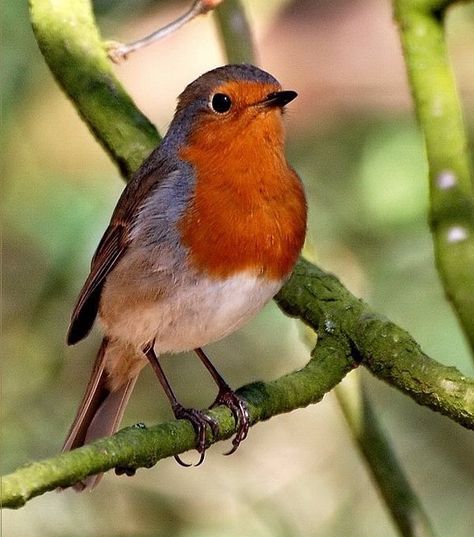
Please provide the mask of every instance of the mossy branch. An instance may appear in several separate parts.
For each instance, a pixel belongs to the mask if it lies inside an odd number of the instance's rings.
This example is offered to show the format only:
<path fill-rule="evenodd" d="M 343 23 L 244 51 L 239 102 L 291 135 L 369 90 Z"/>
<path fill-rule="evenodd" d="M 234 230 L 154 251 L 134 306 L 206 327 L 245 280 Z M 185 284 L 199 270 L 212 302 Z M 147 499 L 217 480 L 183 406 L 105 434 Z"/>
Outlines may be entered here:
<path fill-rule="evenodd" d="M 290 315 L 298 317 L 319 332 L 318 343 L 307 366 L 301 370 L 269 383 L 255 383 L 241 389 L 240 393 L 248 401 L 252 424 L 318 401 L 353 368 L 362 363 L 377 376 L 398 388 L 418 402 L 446 415 L 468 428 L 474 429 L 474 380 L 465 377 L 454 368 L 444 366 L 427 357 L 408 333 L 374 312 L 364 303 L 349 293 L 334 276 L 325 273 L 307 261 L 301 260 L 292 277 L 276 298 L 281 308 Z M 126 176 L 137 167 L 158 140 L 156 132 L 138 111 L 115 79 L 105 58 L 88 2 L 40 0 L 30 0 L 32 22 L 43 54 L 59 82 L 73 101 L 79 112 Z M 191 425 L 185 421 L 175 421 L 146 429 L 137 427 L 125 429 L 112 437 L 50 459 L 23 467 L 2 479 L 2 498 L 4 507 L 19 507 L 29 499 L 59 486 L 68 486 L 83 478 L 118 466 L 149 467 L 161 459 L 191 449 L 195 444 L 195 436 Z M 229 411 L 223 407 L 211 411 L 221 426 L 220 438 L 208 439 L 211 443 L 228 437 L 233 433 L 234 423 Z"/>
<path fill-rule="evenodd" d="M 298 264 L 291 278 L 276 297 L 276 301 L 286 314 L 298 317 L 316 331 L 320 339 L 323 334 L 330 334 L 345 342 L 350 347 L 353 360 L 366 366 L 375 376 L 402 391 L 419 403 L 448 416 L 467 428 L 474 429 L 474 379 L 463 376 L 456 368 L 443 365 L 428 357 L 412 337 L 407 332 L 379 314 L 373 312 L 367 304 L 353 296 L 338 280 L 335 276 L 328 274 L 306 260 L 302 259 Z"/>
<path fill-rule="evenodd" d="M 455 311 L 473 352 L 474 348 L 474 198 L 467 138 L 455 81 L 447 51 L 444 24 L 446 8 L 456 2 L 452 0 L 394 0 L 395 17 L 399 26 L 404 56 L 419 123 L 424 135 L 429 168 L 430 192 L 430 220 L 437 266 L 447 296 Z"/>
<path fill-rule="evenodd" d="M 389 321 L 371 311 L 366 304 L 349 293 L 334 276 L 327 274 L 305 260 L 301 260 L 289 282 L 277 297 L 278 304 L 289 314 L 296 316 L 318 331 L 318 342 L 306 367 L 269 383 L 253 383 L 238 390 L 248 403 L 252 424 L 317 402 L 360 362 L 364 364 L 376 375 L 402 390 L 416 401 L 442 413 L 466 427 L 474 430 L 474 379 L 466 378 L 454 368 L 443 366 L 428 358 L 407 333 Z M 181 453 L 195 447 L 195 433 L 187 421 L 179 420 L 145 429 L 135 427 L 125 429 L 111 437 L 44 461 L 32 463 L 3 478 L 3 507 L 21 507 L 29 499 L 60 486 L 69 486 L 85 477 L 119 466 L 138 467 L 150 467 L 162 458 Z M 210 412 L 219 422 L 221 433 L 218 438 L 209 439 L 210 443 L 230 437 L 234 431 L 233 419 L 227 409 L 219 408 Z"/>
<path fill-rule="evenodd" d="M 104 148 L 125 178 L 129 178 L 159 142 L 160 138 L 155 128 L 143 114 L 139 111 L 114 74 L 94 18 L 90 0 L 29 0 L 30 18 L 38 45 L 52 73 L 98 141 Z"/>

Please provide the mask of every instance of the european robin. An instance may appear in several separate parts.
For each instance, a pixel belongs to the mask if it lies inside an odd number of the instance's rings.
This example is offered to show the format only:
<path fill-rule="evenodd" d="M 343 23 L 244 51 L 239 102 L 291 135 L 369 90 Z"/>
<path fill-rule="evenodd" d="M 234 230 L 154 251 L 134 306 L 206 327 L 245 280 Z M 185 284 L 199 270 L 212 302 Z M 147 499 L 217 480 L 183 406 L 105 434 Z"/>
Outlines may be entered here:
<path fill-rule="evenodd" d="M 150 362 L 169 400 L 176 418 L 190 420 L 196 432 L 201 463 L 206 449 L 206 426 L 218 433 L 217 423 L 204 412 L 183 407 L 178 401 L 161 367 L 158 357 L 162 354 L 194 350 L 219 387 L 214 405 L 224 404 L 229 407 L 237 424 L 232 453 L 249 432 L 249 418 L 245 402 L 234 393 L 206 356 L 202 347 L 235 331 L 256 314 L 279 290 L 292 271 L 304 242 L 307 212 L 304 192 L 300 179 L 285 159 L 282 113 L 285 106 L 298 95 L 293 91 L 284 91 L 273 76 L 252 65 L 227 65 L 208 72 L 189 84 L 180 96 L 174 117 L 162 142 L 149 156 L 125 188 L 92 260 L 90 273 L 81 291 L 72 315 L 67 337 L 68 344 L 74 344 L 87 336 L 98 314 L 104 337 L 84 396 L 63 448 L 69 450 L 114 433 L 119 426 L 125 407 L 141 369 Z M 96 484 L 100 476 L 95 476 L 78 485 L 79 489 Z"/>

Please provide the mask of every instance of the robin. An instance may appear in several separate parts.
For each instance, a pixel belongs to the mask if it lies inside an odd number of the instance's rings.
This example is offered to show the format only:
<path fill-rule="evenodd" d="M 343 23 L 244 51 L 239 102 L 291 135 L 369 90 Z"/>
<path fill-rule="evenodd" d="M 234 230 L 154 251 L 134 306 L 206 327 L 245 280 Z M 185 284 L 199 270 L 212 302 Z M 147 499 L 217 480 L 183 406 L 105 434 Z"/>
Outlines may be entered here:
<path fill-rule="evenodd" d="M 161 144 L 150 154 L 123 191 L 91 263 L 91 269 L 74 308 L 66 341 L 71 346 L 86 337 L 98 315 L 104 335 L 86 391 L 63 448 L 67 451 L 116 432 L 140 370 L 150 362 L 170 402 L 175 418 L 189 420 L 196 432 L 200 465 L 206 451 L 206 427 L 217 433 L 217 422 L 202 411 L 186 408 L 179 403 L 164 373 L 159 360 L 159 355 L 194 350 L 218 386 L 218 394 L 213 406 L 223 404 L 230 408 L 236 422 L 236 433 L 230 455 L 248 434 L 249 417 L 245 402 L 234 393 L 201 348 L 237 330 L 252 317 L 277 293 L 291 273 L 303 245 L 306 227 L 306 201 L 301 181 L 285 159 L 282 114 L 285 106 L 297 96 L 297 92 L 284 90 L 273 76 L 252 65 L 227 65 L 207 72 L 187 86 L 179 98 L 175 115 Z M 100 476 L 89 478 L 76 488 L 95 486 Z"/>

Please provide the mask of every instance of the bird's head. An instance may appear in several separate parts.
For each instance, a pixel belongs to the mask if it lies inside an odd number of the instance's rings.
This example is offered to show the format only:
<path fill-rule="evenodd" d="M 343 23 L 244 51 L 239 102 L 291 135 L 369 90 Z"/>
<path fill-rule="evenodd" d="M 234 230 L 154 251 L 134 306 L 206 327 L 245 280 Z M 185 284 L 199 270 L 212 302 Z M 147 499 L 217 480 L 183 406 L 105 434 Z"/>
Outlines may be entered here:
<path fill-rule="evenodd" d="M 285 106 L 297 96 L 296 91 L 284 90 L 276 79 L 266 72 L 252 65 L 228 65 L 207 72 L 187 86 L 179 97 L 176 112 L 169 131 L 169 136 L 187 144 L 198 144 L 203 147 L 223 149 L 240 137 L 245 136 L 249 142 L 259 144 L 267 142 L 278 146 L 283 144 L 282 112 Z"/>

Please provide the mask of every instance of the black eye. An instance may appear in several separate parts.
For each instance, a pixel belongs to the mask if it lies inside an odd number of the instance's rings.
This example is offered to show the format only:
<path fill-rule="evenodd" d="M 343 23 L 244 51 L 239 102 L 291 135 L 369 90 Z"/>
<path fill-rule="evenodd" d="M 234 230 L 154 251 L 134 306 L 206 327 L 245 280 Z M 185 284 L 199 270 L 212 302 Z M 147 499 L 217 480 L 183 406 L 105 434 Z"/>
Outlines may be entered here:
<path fill-rule="evenodd" d="M 212 98 L 210 103 L 212 110 L 220 114 L 228 112 L 231 107 L 232 102 L 229 96 L 225 94 L 221 93 L 216 93 Z"/>

